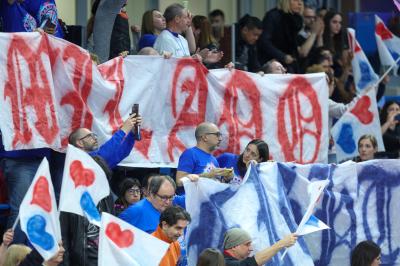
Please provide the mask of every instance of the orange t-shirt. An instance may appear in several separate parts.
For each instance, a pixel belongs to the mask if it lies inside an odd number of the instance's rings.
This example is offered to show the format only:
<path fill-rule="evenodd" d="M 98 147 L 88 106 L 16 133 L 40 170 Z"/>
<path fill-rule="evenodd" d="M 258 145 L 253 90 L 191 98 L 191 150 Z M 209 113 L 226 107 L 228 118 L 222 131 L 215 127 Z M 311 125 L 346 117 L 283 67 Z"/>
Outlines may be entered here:
<path fill-rule="evenodd" d="M 152 233 L 153 236 L 170 244 L 169 248 L 159 264 L 161 266 L 176 266 L 177 263 L 181 254 L 180 246 L 178 242 L 179 241 L 172 242 L 165 234 L 160 227 L 161 226 L 158 226 L 155 232 Z"/>

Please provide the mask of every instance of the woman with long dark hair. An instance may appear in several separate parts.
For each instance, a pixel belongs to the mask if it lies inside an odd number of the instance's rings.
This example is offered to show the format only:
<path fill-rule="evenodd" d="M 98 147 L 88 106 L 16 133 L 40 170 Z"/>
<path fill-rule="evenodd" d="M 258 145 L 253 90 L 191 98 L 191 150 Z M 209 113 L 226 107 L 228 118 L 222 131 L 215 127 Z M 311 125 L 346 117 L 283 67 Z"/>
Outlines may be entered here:
<path fill-rule="evenodd" d="M 166 28 L 166 24 L 165 19 L 163 15 L 160 11 L 156 9 L 152 9 L 145 12 L 142 17 L 141 33 L 141 37 L 139 41 L 139 50 L 145 47 L 152 47 L 157 37 L 161 32 L 163 30 Z"/>
<path fill-rule="evenodd" d="M 376 266 L 380 265 L 380 261 L 381 257 L 380 258 L 381 251 L 380 247 L 378 245 L 371 241 L 362 241 L 354 248 L 351 254 L 351 266 Z"/>
<path fill-rule="evenodd" d="M 247 168 L 251 161 L 256 161 L 257 163 L 264 162 L 268 161 L 269 157 L 269 149 L 267 143 L 260 139 L 254 139 L 248 143 L 245 149 L 242 154 L 238 155 L 230 153 L 224 153 L 217 157 L 217 160 L 221 168 L 234 168 L 234 176 L 230 183 L 237 184 L 241 183 L 242 180 L 246 173 Z"/>

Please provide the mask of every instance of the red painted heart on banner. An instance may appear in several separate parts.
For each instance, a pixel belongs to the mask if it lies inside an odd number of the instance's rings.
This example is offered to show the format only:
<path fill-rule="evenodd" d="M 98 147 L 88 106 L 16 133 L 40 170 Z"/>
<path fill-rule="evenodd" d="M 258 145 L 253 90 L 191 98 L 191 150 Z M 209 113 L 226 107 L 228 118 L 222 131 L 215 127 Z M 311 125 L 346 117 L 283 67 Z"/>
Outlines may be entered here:
<path fill-rule="evenodd" d="M 121 248 L 125 248 L 130 246 L 133 244 L 134 240 L 134 233 L 131 231 L 127 229 L 122 231 L 120 225 L 114 222 L 110 222 L 107 226 L 105 232 L 109 239 L 113 241 L 117 246 Z"/>
<path fill-rule="evenodd" d="M 81 186 L 85 186 L 87 187 L 93 184 L 95 179 L 95 175 L 93 170 L 91 169 L 85 168 L 82 164 L 82 162 L 78 160 L 74 160 L 70 165 L 70 175 L 75 184 L 75 187 Z"/>
<path fill-rule="evenodd" d="M 141 129 L 141 140 L 135 142 L 135 147 L 140 153 L 144 155 L 146 159 L 149 159 L 148 153 L 151 144 L 153 131 L 149 130 Z"/>
<path fill-rule="evenodd" d="M 358 101 L 355 106 L 351 111 L 351 113 L 357 117 L 361 123 L 366 124 L 368 124 L 372 122 L 374 117 L 373 113 L 370 110 L 369 112 L 369 108 L 371 105 L 371 100 L 368 96 L 364 95 Z"/>
<path fill-rule="evenodd" d="M 52 206 L 50 193 L 49 190 L 49 185 L 47 180 L 45 176 L 40 176 L 36 183 L 35 184 L 33 189 L 33 193 L 32 197 L 31 204 L 35 204 L 39 206 L 44 210 L 48 212 L 52 211 Z"/>

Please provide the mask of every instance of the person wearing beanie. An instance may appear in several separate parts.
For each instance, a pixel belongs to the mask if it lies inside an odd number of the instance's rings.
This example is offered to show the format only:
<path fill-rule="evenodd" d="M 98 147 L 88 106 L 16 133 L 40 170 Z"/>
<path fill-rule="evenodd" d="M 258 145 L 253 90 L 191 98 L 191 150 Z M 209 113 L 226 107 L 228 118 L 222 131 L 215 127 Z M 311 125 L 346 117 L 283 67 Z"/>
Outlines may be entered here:
<path fill-rule="evenodd" d="M 286 236 L 270 247 L 264 249 L 258 252 L 256 252 L 254 256 L 249 256 L 253 250 L 252 245 L 252 240 L 249 234 L 244 230 L 240 228 L 232 228 L 225 233 L 224 238 L 223 247 L 224 251 L 224 255 L 226 266 L 259 266 L 263 265 L 273 257 L 277 253 L 282 249 L 293 245 L 296 243 L 297 237 L 295 234 L 290 234 Z"/>

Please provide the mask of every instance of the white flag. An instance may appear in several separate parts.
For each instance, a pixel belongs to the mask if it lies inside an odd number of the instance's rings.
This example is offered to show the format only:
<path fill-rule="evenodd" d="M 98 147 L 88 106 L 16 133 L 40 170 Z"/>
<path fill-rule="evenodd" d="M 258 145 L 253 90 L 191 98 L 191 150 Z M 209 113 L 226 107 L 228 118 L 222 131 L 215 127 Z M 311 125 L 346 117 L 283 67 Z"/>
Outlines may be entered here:
<path fill-rule="evenodd" d="M 314 232 L 326 229 L 330 229 L 328 226 L 318 219 L 313 215 L 316 206 L 320 198 L 323 193 L 323 191 L 330 181 L 324 180 L 322 181 L 317 181 L 313 182 L 308 185 L 308 190 L 310 198 L 310 202 L 306 212 L 301 221 L 296 231 L 296 235 L 305 235 Z"/>
<path fill-rule="evenodd" d="M 161 260 L 164 256 L 169 247 L 169 244 L 141 230 L 110 214 L 103 212 L 101 221 L 100 234 L 98 266 L 158 266 Z"/>
<path fill-rule="evenodd" d="M 60 211 L 73 213 L 84 216 L 92 223 L 100 227 L 100 214 L 96 207 L 99 201 L 110 194 L 110 187 L 106 176 L 103 170 L 97 162 L 88 154 L 84 151 L 77 148 L 69 144 L 65 162 L 61 192 L 60 197 Z"/>
<path fill-rule="evenodd" d="M 31 184 L 20 206 L 19 212 L 21 228 L 25 233 L 32 244 L 45 260 L 47 260 L 54 256 L 59 251 L 58 243 L 61 239 L 61 235 L 59 218 L 52 181 L 51 180 L 48 161 L 45 157 L 41 163 Z"/>

